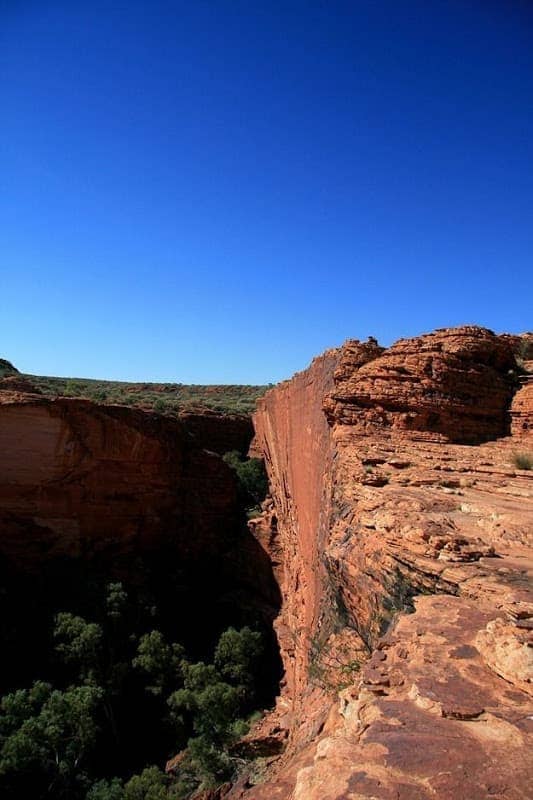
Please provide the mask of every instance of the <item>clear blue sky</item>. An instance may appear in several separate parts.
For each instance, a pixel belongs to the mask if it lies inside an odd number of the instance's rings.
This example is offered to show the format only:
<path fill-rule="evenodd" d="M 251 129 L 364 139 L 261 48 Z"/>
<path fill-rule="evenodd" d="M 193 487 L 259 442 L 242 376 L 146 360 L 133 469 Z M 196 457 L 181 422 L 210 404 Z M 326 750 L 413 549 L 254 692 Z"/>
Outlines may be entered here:
<path fill-rule="evenodd" d="M 24 371 L 58 375 L 212 383 L 277 381 L 304 367 L 314 355 L 351 337 L 377 336 L 383 343 L 443 326 L 474 322 L 499 330 L 522 331 L 533 327 L 533 4 L 528 0 L 365 0 L 338 1 L 158 0 L 0 0 L 0 353 Z"/>

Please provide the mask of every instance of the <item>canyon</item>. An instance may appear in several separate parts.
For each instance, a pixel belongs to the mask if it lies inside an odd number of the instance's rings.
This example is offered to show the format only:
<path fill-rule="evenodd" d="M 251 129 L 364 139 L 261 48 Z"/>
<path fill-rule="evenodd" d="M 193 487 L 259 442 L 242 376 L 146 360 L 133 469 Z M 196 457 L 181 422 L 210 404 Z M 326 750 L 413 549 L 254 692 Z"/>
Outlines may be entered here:
<path fill-rule="evenodd" d="M 253 431 L 249 416 L 186 410 L 176 418 L 120 405 L 103 405 L 88 400 L 43 396 L 27 381 L 13 375 L 0 381 L 0 576 L 1 587 L 0 604 L 8 632 L 9 651 L 3 665 L 2 687 L 12 688 L 16 681 L 37 679 L 50 635 L 51 616 L 70 604 L 90 614 L 90 595 L 96 583 L 119 580 L 134 592 L 146 592 L 157 605 L 164 626 L 201 657 L 228 625 L 255 623 L 269 631 L 279 608 L 279 592 L 268 556 L 248 531 L 235 475 L 220 456 L 228 450 L 247 450 Z M 275 688 L 279 675 L 279 655 L 272 635 L 265 658 L 273 676 L 265 678 L 268 697 Z"/>
<path fill-rule="evenodd" d="M 45 564 L 106 561 L 120 577 L 132 569 L 137 555 L 172 554 L 186 573 L 183 598 L 193 596 L 203 620 L 223 608 L 251 607 L 276 636 L 267 664 L 273 674 L 269 692 L 276 702 L 246 737 L 250 746 L 266 754 L 232 784 L 203 792 L 203 800 L 390 800 L 475 800 L 489 797 L 523 800 L 531 796 L 533 719 L 533 470 L 521 468 L 533 451 L 533 335 L 497 335 L 482 327 L 466 326 L 437 331 L 383 348 L 374 339 L 351 341 L 316 358 L 307 369 L 275 387 L 258 400 L 252 428 L 246 417 L 189 411 L 175 418 L 130 408 L 75 399 L 43 397 L 15 375 L 0 381 L 0 556 L 8 576 L 40 575 Z M 265 460 L 271 490 L 260 514 L 244 525 L 234 475 L 219 456 L 228 450 L 247 448 L 253 434 L 250 453 Z M 278 646 L 283 675 L 275 658 Z"/>

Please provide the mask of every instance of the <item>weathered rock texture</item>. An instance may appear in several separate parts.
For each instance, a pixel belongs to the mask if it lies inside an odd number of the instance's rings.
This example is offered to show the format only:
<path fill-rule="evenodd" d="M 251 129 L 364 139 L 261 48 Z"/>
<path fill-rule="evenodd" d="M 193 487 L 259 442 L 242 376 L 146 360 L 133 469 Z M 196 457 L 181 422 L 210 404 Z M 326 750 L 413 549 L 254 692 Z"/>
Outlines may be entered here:
<path fill-rule="evenodd" d="M 511 407 L 511 428 L 513 436 L 517 437 L 529 437 L 533 432 L 533 375 L 529 375 L 522 378 L 522 385 L 519 391 L 515 395 Z"/>
<path fill-rule="evenodd" d="M 282 613 L 276 624 L 287 678 L 275 712 L 262 726 L 263 734 L 287 735 L 286 753 L 270 766 L 263 783 L 235 785 L 230 796 L 258 800 L 353 800 L 372 798 L 481 800 L 487 797 L 529 799 L 533 782 L 531 752 L 533 727 L 532 598 L 533 473 L 513 467 L 518 438 L 510 438 L 511 406 L 519 372 L 513 352 L 516 342 L 481 328 L 463 327 L 403 341 L 384 351 L 374 341 L 352 342 L 315 360 L 309 369 L 266 394 L 258 403 L 255 447 L 265 455 L 274 503 L 252 527 L 273 554 L 283 596 Z M 528 407 L 519 390 L 513 406 L 513 432 Z M 532 448 L 531 430 L 520 426 L 520 449 Z"/>
<path fill-rule="evenodd" d="M 484 329 L 464 327 L 437 331 L 420 338 L 401 340 L 380 355 L 377 346 L 351 344 L 341 357 L 342 375 L 336 376 L 336 386 L 325 407 L 331 420 L 358 428 L 363 432 L 373 427 L 387 428 L 421 434 L 421 438 L 466 443 L 476 443 L 509 433 L 508 409 L 513 393 L 513 377 L 517 364 L 509 343 Z M 366 361 L 360 365 L 352 358 L 354 349 Z M 348 365 L 354 368 L 345 370 L 348 354 Z"/>
<path fill-rule="evenodd" d="M 162 538 L 174 537 L 181 550 L 189 554 L 210 547 L 236 526 L 237 502 L 234 476 L 220 458 L 204 449 L 209 427 L 203 429 L 197 417 L 192 418 L 192 433 L 186 420 L 179 421 L 125 407 L 97 405 L 89 401 L 62 398 L 53 401 L 38 395 L 0 390 L 0 552 L 11 558 L 34 561 L 37 552 L 39 557 L 63 555 L 88 557 L 106 548 L 115 553 L 127 548 L 155 545 Z M 218 438 L 232 444 L 247 438 L 240 421 L 232 434 L 230 420 Z"/>

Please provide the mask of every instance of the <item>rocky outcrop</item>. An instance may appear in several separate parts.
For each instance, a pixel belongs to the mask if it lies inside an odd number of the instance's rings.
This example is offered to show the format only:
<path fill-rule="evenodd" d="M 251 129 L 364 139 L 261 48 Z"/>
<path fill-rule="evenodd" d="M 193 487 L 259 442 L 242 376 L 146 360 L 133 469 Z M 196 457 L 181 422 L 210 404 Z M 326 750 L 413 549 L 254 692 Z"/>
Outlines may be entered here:
<path fill-rule="evenodd" d="M 509 344 L 516 358 L 519 363 L 526 363 L 533 360 L 533 332 L 526 332 L 518 335 L 508 334 L 502 334 L 499 338 Z"/>
<path fill-rule="evenodd" d="M 421 438 L 466 443 L 478 443 L 509 433 L 508 408 L 514 391 L 513 380 L 516 363 L 510 343 L 485 329 L 466 326 L 461 328 L 439 330 L 419 338 L 401 340 L 382 353 L 377 345 L 359 345 L 362 363 L 357 362 L 338 380 L 324 407 L 331 422 L 351 425 L 365 433 L 374 427 L 421 434 Z M 350 342 L 349 353 L 358 347 Z"/>
<path fill-rule="evenodd" d="M 100 406 L 88 401 L 62 398 L 51 400 L 37 395 L 0 391 L 0 551 L 10 557 L 32 560 L 37 552 L 40 558 L 62 555 L 87 557 L 107 548 L 116 553 L 125 547 L 155 545 L 163 537 L 173 536 L 183 552 L 190 553 L 210 546 L 236 526 L 237 503 L 235 482 L 231 471 L 219 458 L 198 445 L 186 422 L 119 406 Z M 32 530 L 32 536 L 20 534 Z"/>
<path fill-rule="evenodd" d="M 533 779 L 530 756 L 533 711 L 532 630 L 533 475 L 514 468 L 515 439 L 510 437 L 510 409 L 518 371 L 511 342 L 486 330 L 469 326 L 401 341 L 384 352 L 375 341 L 353 342 L 314 361 L 309 369 L 266 394 L 257 407 L 255 445 L 264 455 L 271 483 L 273 507 L 268 509 L 263 538 L 277 558 L 283 604 L 277 627 L 287 677 L 269 730 L 288 737 L 286 752 L 270 768 L 263 783 L 235 786 L 230 796 L 258 800 L 328 800 L 378 798 L 481 800 L 487 797 L 527 799 Z"/>

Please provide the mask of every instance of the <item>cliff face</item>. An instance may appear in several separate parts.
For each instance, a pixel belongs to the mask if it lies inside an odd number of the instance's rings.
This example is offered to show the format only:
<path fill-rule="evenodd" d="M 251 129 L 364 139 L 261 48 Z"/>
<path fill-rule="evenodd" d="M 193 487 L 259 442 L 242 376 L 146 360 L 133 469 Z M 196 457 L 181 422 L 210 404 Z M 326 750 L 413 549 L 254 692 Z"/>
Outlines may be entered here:
<path fill-rule="evenodd" d="M 219 458 L 199 447 L 185 423 L 122 407 L 96 405 L 88 401 L 63 399 L 53 401 L 34 395 L 2 391 L 0 396 L 0 550 L 8 556 L 31 560 L 36 555 L 90 555 L 108 547 L 113 551 L 157 542 L 161 536 L 173 535 L 186 553 L 209 545 L 224 531 L 236 525 L 236 488 L 232 473 Z M 29 530 L 33 535 L 19 538 L 20 532 Z"/>
<path fill-rule="evenodd" d="M 250 415 L 238 414 L 222 414 L 204 409 L 200 411 L 184 411 L 180 414 L 180 418 L 188 432 L 193 435 L 196 446 L 223 455 L 228 452 L 236 450 L 242 453 L 247 453 L 254 433 L 252 421 Z"/>
<path fill-rule="evenodd" d="M 117 579 L 150 597 L 171 634 L 201 655 L 228 625 L 261 624 L 267 633 L 279 606 L 279 594 L 267 554 L 248 531 L 235 476 L 216 451 L 247 448 L 251 432 L 251 422 L 239 416 L 188 413 L 178 420 L 126 407 L 96 404 L 86 400 L 60 398 L 53 400 L 31 392 L 14 390 L 11 378 L 0 389 L 0 603 L 8 631 L 0 690 L 37 677 L 47 653 L 50 620 L 55 612 L 87 603 L 92 587 Z M 269 703 L 279 677 L 279 658 L 274 638 L 266 644 L 265 663 L 271 674 L 265 680 L 265 701 Z"/>
<path fill-rule="evenodd" d="M 283 603 L 277 628 L 287 678 L 271 726 L 287 729 L 288 745 L 284 756 L 272 767 L 267 781 L 255 787 L 235 787 L 233 796 L 251 799 L 332 800 L 364 798 L 528 798 L 533 778 L 530 756 L 533 708 L 532 590 L 533 474 L 514 468 L 513 453 L 532 447 L 529 404 L 519 386 L 514 351 L 521 337 L 498 337 L 482 328 L 464 327 L 400 342 L 384 352 L 373 339 L 364 344 L 352 341 L 314 361 L 309 369 L 269 392 L 259 403 L 255 419 L 257 448 L 265 455 L 274 501 L 263 523 L 270 529 L 269 547 L 277 560 Z"/>
<path fill-rule="evenodd" d="M 331 463 L 332 454 L 330 432 L 322 408 L 322 399 L 333 387 L 333 373 L 339 361 L 339 351 L 333 350 L 314 360 L 308 370 L 297 375 L 290 381 L 281 384 L 258 402 L 254 449 L 264 456 L 270 479 L 270 486 L 274 505 L 275 535 L 270 543 L 265 543 L 278 567 L 277 573 L 284 599 L 284 612 L 274 625 L 284 657 L 286 691 L 282 697 L 282 708 L 286 696 L 292 698 L 291 715 L 298 726 L 304 726 L 313 732 L 316 726 L 312 704 L 308 703 L 307 676 L 311 633 L 318 623 L 323 577 L 321 555 L 326 542 L 328 528 Z M 267 522 L 272 526 L 272 516 Z"/>

